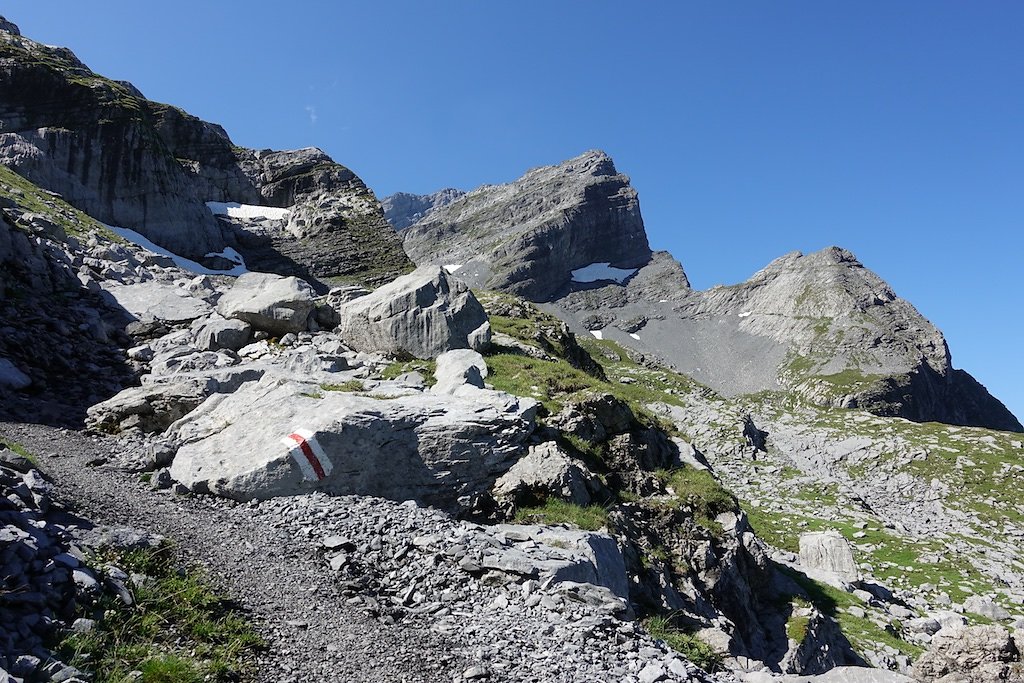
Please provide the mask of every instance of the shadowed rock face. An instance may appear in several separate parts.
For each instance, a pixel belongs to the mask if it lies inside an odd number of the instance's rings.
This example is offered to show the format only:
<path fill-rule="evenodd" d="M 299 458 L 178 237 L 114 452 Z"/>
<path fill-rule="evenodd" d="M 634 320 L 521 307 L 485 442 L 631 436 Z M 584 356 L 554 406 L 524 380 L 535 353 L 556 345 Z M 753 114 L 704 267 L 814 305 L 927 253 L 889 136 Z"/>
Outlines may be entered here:
<path fill-rule="evenodd" d="M 177 162 L 158 133 L 158 123 L 166 108 L 139 97 L 133 88 L 95 75 L 67 49 L 47 47 L 10 33 L 0 32 L 0 160 L 37 184 L 62 194 L 68 202 L 104 222 L 136 228 L 156 241 L 189 256 L 200 256 L 223 247 L 219 227 L 204 206 L 185 169 Z"/>
<path fill-rule="evenodd" d="M 107 79 L 92 72 L 67 49 L 48 47 L 19 36 L 13 24 L 0 23 L 0 161 L 39 185 L 62 195 L 70 204 L 109 224 L 130 228 L 175 252 L 198 260 L 227 246 L 237 247 L 253 268 L 309 278 L 341 277 L 377 286 L 412 268 L 393 229 L 388 224 L 375 197 L 354 173 L 315 148 L 286 152 L 248 150 L 233 145 L 223 129 L 170 106 L 149 101 L 131 84 Z M 217 221 L 204 204 L 211 201 L 292 208 L 287 225 L 255 226 L 239 220 Z"/>
<path fill-rule="evenodd" d="M 436 206 L 403 233 L 406 250 L 417 264 L 460 265 L 458 275 L 474 285 L 513 292 L 535 301 L 548 301 L 570 285 L 573 270 L 595 263 L 610 263 L 616 267 L 635 268 L 647 262 L 651 255 L 640 214 L 638 198 L 627 177 L 617 172 L 611 159 L 604 152 L 592 151 L 558 165 L 534 169 L 509 185 L 483 186 L 446 205 Z M 403 223 L 405 218 L 396 214 L 393 220 Z"/>

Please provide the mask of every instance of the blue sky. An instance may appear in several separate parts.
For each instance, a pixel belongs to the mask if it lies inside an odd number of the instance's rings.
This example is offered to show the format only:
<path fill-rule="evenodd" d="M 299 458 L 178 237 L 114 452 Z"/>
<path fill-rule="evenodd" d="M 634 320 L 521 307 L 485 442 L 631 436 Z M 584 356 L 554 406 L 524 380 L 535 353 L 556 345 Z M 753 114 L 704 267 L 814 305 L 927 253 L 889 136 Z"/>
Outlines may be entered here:
<path fill-rule="evenodd" d="M 850 249 L 945 332 L 956 365 L 970 372 L 1024 419 L 1020 258 L 1024 248 L 1024 2 L 604 2 L 266 2 L 84 3 L 59 0 L 17 4 L 3 10 L 30 38 L 70 47 L 98 73 L 133 81 L 150 98 L 171 103 L 224 126 L 239 145 L 276 148 L 317 145 L 357 172 L 380 196 L 399 190 L 418 192 L 509 181 L 531 167 L 556 162 L 593 147 L 606 150 L 637 187 L 652 246 L 673 252 L 698 288 L 741 281 L 780 254 L 837 244 Z"/>

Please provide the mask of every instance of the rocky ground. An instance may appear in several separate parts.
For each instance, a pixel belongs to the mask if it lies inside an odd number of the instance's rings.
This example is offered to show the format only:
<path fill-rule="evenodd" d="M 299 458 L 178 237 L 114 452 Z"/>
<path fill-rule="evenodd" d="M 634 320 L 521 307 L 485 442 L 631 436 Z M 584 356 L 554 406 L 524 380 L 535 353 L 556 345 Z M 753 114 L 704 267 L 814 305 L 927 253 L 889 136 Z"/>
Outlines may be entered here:
<path fill-rule="evenodd" d="M 530 542 L 508 532 L 500 535 L 417 506 L 370 498 L 307 496 L 244 504 L 203 496 L 181 496 L 153 488 L 119 469 L 96 462 L 118 460 L 121 445 L 112 439 L 28 424 L 0 424 L 1 437 L 24 444 L 50 478 L 62 482 L 53 492 L 54 499 L 99 523 L 148 529 L 169 537 L 184 560 L 206 567 L 212 580 L 247 608 L 270 647 L 259 659 L 259 681 L 345 680 L 644 681 L 730 680 L 728 676 L 710 677 L 639 630 L 635 623 L 613 617 L 624 606 L 612 596 L 579 584 L 550 586 L 524 578 L 509 567 L 482 575 L 472 561 L 477 556 L 486 568 L 487 549 Z"/>

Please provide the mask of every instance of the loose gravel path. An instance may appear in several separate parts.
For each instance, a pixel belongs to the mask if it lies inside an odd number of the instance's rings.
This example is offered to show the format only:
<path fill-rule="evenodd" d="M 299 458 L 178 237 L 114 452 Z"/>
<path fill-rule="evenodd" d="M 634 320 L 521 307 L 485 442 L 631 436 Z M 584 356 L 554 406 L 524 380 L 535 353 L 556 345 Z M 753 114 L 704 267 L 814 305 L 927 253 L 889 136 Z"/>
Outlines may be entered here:
<path fill-rule="evenodd" d="M 270 648 L 258 657 L 258 681 L 280 683 L 319 681 L 378 681 L 427 682 L 459 680 L 471 663 L 456 656 L 454 644 L 438 634 L 408 626 L 390 627 L 348 606 L 310 540 L 253 517 L 245 505 L 203 497 L 178 497 L 166 491 L 154 491 L 133 476 L 108 465 L 91 466 L 86 463 L 114 457 L 120 447 L 116 440 L 38 425 L 0 422 L 0 436 L 22 443 L 37 458 L 43 470 L 58 484 L 54 498 L 85 517 L 101 524 L 132 527 L 163 535 L 172 541 L 184 560 L 206 567 L 213 584 L 238 601 L 250 614 Z"/>

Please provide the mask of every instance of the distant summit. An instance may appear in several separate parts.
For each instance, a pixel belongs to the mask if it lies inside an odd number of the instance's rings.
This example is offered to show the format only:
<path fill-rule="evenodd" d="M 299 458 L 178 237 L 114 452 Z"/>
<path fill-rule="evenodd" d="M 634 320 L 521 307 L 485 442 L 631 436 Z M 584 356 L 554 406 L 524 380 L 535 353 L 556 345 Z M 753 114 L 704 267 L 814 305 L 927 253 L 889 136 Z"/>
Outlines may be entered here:
<path fill-rule="evenodd" d="M 650 252 L 636 192 L 604 152 L 591 151 L 560 164 L 531 170 L 511 184 L 483 186 L 443 205 L 432 205 L 404 231 L 406 250 L 415 262 L 443 265 L 475 286 L 505 290 L 551 306 L 580 330 L 615 341 L 644 355 L 661 358 L 726 396 L 769 391 L 789 392 L 820 405 L 866 409 L 879 415 L 1023 431 L 1019 421 L 966 372 L 954 369 L 943 334 L 846 249 L 830 247 L 808 255 L 794 252 L 778 258 L 742 284 L 693 292 L 681 265 L 668 254 Z"/>
<path fill-rule="evenodd" d="M 418 195 L 401 192 L 388 196 L 381 200 L 382 207 L 388 220 L 395 229 L 401 231 L 413 224 L 422 220 L 433 210 L 447 205 L 465 195 L 464 191 L 453 188 L 446 188 L 434 193 L 426 195 Z"/>
<path fill-rule="evenodd" d="M 571 285 L 573 271 L 601 261 L 623 269 L 635 269 L 650 259 L 651 254 L 642 222 L 637 195 L 626 176 L 617 172 L 611 158 L 602 151 L 591 151 L 557 165 L 533 169 L 508 185 L 486 185 L 442 206 L 437 206 L 404 232 L 404 247 L 415 262 L 443 265 L 473 285 L 506 290 L 537 301 L 551 300 Z"/>

